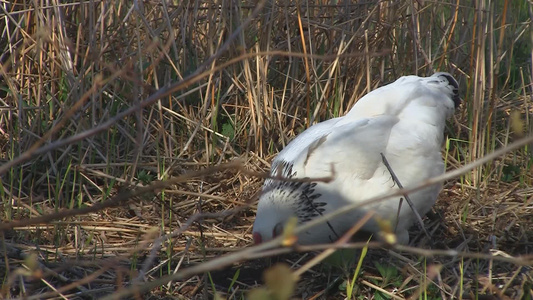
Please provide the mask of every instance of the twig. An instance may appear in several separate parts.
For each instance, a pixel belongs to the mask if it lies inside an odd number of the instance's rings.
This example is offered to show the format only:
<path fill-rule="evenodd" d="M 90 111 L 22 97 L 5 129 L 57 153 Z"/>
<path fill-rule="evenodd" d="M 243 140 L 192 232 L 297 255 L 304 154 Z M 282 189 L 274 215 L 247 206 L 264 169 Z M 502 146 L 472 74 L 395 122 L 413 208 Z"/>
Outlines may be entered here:
<path fill-rule="evenodd" d="M 239 261 L 260 257 L 266 255 L 263 251 L 280 245 L 283 237 L 279 237 L 269 242 L 221 257 L 180 271 L 174 274 L 141 285 L 137 285 L 124 289 L 104 299 L 117 299 L 154 288 L 166 283 L 171 280 L 180 280 L 199 273 L 227 266 Z M 412 192 L 423 188 L 461 175 L 508 152 L 533 142 L 533 136 L 529 136 L 460 168 L 437 177 L 430 179 L 408 188 L 400 190 L 356 204 L 350 205 L 316 219 L 296 228 L 295 233 L 305 230 L 334 217 L 364 205 L 377 202 L 390 197 Z M 117 205 L 126 199 L 157 188 L 164 188 L 176 183 L 219 170 L 241 166 L 235 162 L 191 173 L 162 182 L 158 182 L 146 187 L 140 188 L 133 191 L 128 191 L 116 196 L 112 200 L 94 205 L 95 206 L 74 210 L 64 211 L 49 215 L 26 220 L 0 224 L 0 230 L 12 229 L 14 227 L 36 224 L 52 220 L 96 211 L 106 207 Z M 533 258 L 527 256 L 515 258 L 476 253 L 463 253 L 452 250 L 426 250 L 410 247 L 395 245 L 395 249 L 429 256 L 434 255 L 461 256 L 467 257 L 500 260 L 516 264 L 527 265 L 533 263 Z M 194 215 L 179 229 L 172 233 L 172 235 L 179 234 L 186 228 L 195 221 L 201 218 L 212 217 L 221 217 L 234 213 L 232 210 L 219 213 L 207 213 Z M 289 248 L 275 249 L 270 253 L 286 253 L 293 250 Z M 311 248 L 301 247 L 300 249 L 305 250 Z M 168 238 L 167 235 L 160 238 Z M 325 247 L 332 247 L 330 244 Z"/>
<path fill-rule="evenodd" d="M 312 267 L 317 264 L 323 260 L 331 254 L 336 251 L 335 245 L 342 245 L 347 243 L 354 234 L 358 231 L 372 218 L 375 213 L 372 211 L 367 212 L 363 217 L 355 224 L 339 239 L 334 243 L 329 245 L 331 246 L 326 249 L 321 253 L 312 259 L 293 273 L 295 275 L 299 277 L 300 276 Z"/>
<path fill-rule="evenodd" d="M 362 280 L 361 283 L 371 288 L 381 292 L 386 295 L 387 295 L 391 298 L 399 300 L 405 300 L 405 298 L 401 297 L 398 296 L 376 285 L 365 280 Z"/>
<path fill-rule="evenodd" d="M 195 82 L 200 78 L 203 78 L 205 73 L 209 74 L 213 71 L 203 72 L 208 66 L 230 48 L 232 42 L 240 35 L 244 28 L 250 24 L 263 8 L 267 0 L 260 0 L 252 13 L 228 38 L 213 55 L 212 55 L 191 74 L 181 81 L 166 88 L 161 89 L 146 100 L 140 102 L 136 105 L 118 114 L 114 117 L 95 128 L 86 131 L 78 135 L 55 142 L 43 147 L 39 148 L 53 133 L 60 129 L 65 122 L 73 115 L 84 102 L 80 100 L 76 102 L 75 107 L 71 108 L 66 116 L 29 149 L 16 158 L 0 166 L 0 176 L 4 174 L 10 168 L 31 158 L 32 156 L 41 154 L 66 144 L 69 144 L 101 132 L 109 128 L 119 120 L 126 116 L 136 112 L 164 97 Z M 95 90 L 100 86 L 101 82 L 97 81 L 89 91 L 85 93 L 84 98 L 88 99 L 93 90 Z M 121 72 L 112 76 L 112 78 L 120 76 Z"/>
<path fill-rule="evenodd" d="M 25 297 L 20 299 L 30 300 L 37 299 L 44 299 L 49 297 L 58 296 L 62 296 L 62 293 L 84 285 L 92 282 L 107 271 L 111 266 L 105 266 L 100 269 L 95 271 L 96 272 L 90 273 L 84 278 L 61 287 L 53 291 L 48 292 L 36 295 Z"/>
<path fill-rule="evenodd" d="M 131 190 L 124 190 L 109 200 L 97 203 L 91 206 L 79 208 L 79 209 L 69 209 L 28 219 L 18 220 L 0 224 L 0 231 L 10 230 L 16 227 L 21 227 L 44 223 L 48 223 L 52 221 L 74 216 L 78 215 L 82 215 L 99 211 L 105 208 L 115 207 L 132 198 L 153 191 L 167 188 L 178 183 L 184 182 L 193 178 L 228 169 L 242 169 L 242 163 L 237 160 L 224 164 L 197 171 L 192 171 L 175 178 L 172 178 L 165 181 L 157 181 L 147 186 L 138 188 Z M 198 217 L 194 218 L 196 215 L 190 218 L 191 219 L 195 220 L 201 217 L 205 217 L 213 215 L 223 215 L 219 213 L 213 214 L 203 214 Z"/>
<path fill-rule="evenodd" d="M 533 142 L 533 135 L 523 138 L 509 145 L 487 155 L 462 167 L 433 178 L 423 181 L 419 183 L 378 197 L 374 197 L 364 201 L 345 206 L 335 211 L 318 218 L 312 220 L 294 229 L 296 233 L 306 230 L 321 223 L 348 212 L 354 209 L 377 202 L 382 201 L 387 198 L 413 192 L 424 188 L 428 186 L 444 182 L 445 180 L 449 180 L 459 176 L 467 172 L 511 151 L 529 144 Z"/>
<path fill-rule="evenodd" d="M 281 236 L 267 242 L 250 248 L 246 248 L 241 251 L 231 253 L 191 267 L 184 269 L 177 273 L 148 282 L 142 285 L 135 285 L 119 291 L 102 299 L 105 300 L 118 299 L 147 291 L 167 283 L 172 280 L 181 280 L 200 273 L 225 267 L 240 261 L 244 261 L 253 258 L 260 257 L 265 255 L 265 250 L 281 245 L 283 237 Z M 440 176 L 430 179 L 408 188 L 399 190 L 382 196 L 373 198 L 358 204 L 350 205 L 316 219 L 296 228 L 295 233 L 311 228 L 313 226 L 363 205 L 380 201 L 389 197 L 411 192 L 421 189 L 427 186 L 442 182 L 459 176 L 508 152 L 533 142 L 533 135 L 522 139 L 510 145 L 485 156 L 460 168 L 444 174 Z M 434 255 L 459 256 L 483 259 L 492 259 L 511 263 L 519 265 L 529 265 L 533 264 L 533 256 L 511 257 L 495 256 L 490 254 L 474 253 L 466 253 L 453 250 L 426 250 L 413 247 L 398 245 L 393 245 L 394 249 L 418 254 L 430 257 Z M 293 248 L 272 249 L 269 254 L 274 254 L 287 253 L 293 251 Z M 307 246 L 301 246 L 297 249 L 306 250 L 313 249 Z M 369 243 L 369 247 L 373 245 L 383 246 L 385 243 Z M 334 244 L 333 247 L 347 247 L 348 245 L 338 245 Z M 331 248 L 333 245 L 323 245 L 324 249 Z M 316 250 L 318 246 L 314 246 Z"/>
<path fill-rule="evenodd" d="M 168 188 L 178 183 L 184 182 L 193 178 L 202 176 L 225 170 L 232 169 L 245 174 L 262 178 L 267 178 L 275 180 L 281 180 L 295 182 L 316 182 L 318 181 L 329 182 L 333 177 L 308 178 L 296 179 L 277 176 L 272 176 L 267 173 L 262 173 L 250 171 L 244 168 L 242 161 L 238 160 L 224 164 L 186 173 L 180 176 L 163 181 L 157 181 L 147 186 L 135 188 L 137 189 L 119 191 L 120 193 L 108 200 L 94 204 L 94 205 L 77 209 L 67 209 L 57 212 L 32 218 L 7 222 L 5 223 L 0 223 L 0 231 L 8 230 L 19 227 L 24 227 L 32 225 L 50 223 L 53 221 L 75 216 L 96 212 L 106 208 L 116 207 L 133 198 L 154 191 Z M 187 229 L 194 222 L 204 218 L 222 218 L 233 214 L 249 206 L 243 204 L 242 206 L 220 212 L 212 213 L 199 213 L 191 216 L 184 225 L 169 235 L 161 238 L 169 238 L 177 236 Z"/>
<path fill-rule="evenodd" d="M 335 173 L 334 169 L 331 169 L 332 175 L 324 177 L 317 177 L 309 178 L 311 177 L 299 178 L 290 178 L 279 174 L 273 175 L 269 173 L 251 171 L 243 168 L 243 169 L 239 171 L 246 175 L 260 178 L 265 179 L 269 179 L 286 182 L 304 182 L 302 183 L 311 182 L 321 182 L 328 183 L 334 179 L 334 175 Z"/>
<path fill-rule="evenodd" d="M 7 162 L 0 166 L 0 176 L 7 172 L 11 167 L 24 162 L 30 159 L 34 156 L 40 155 L 66 145 L 78 142 L 87 138 L 93 136 L 110 128 L 120 120 L 127 116 L 137 112 L 151 105 L 157 101 L 187 87 L 214 72 L 226 69 L 227 67 L 246 59 L 255 57 L 281 55 L 301 58 L 306 57 L 321 59 L 326 60 L 339 58 L 339 55 L 318 55 L 287 52 L 285 51 L 267 51 L 263 52 L 247 53 L 239 56 L 210 70 L 203 72 L 195 72 L 185 78 L 181 81 L 166 87 L 160 89 L 145 100 L 139 102 L 127 109 L 117 114 L 108 120 L 93 128 L 61 140 L 57 140 L 39 148 L 34 146 L 16 158 Z M 362 54 L 345 54 L 340 57 L 356 57 Z M 379 53 L 375 53 L 376 56 L 380 56 L 389 52 L 387 50 Z M 43 142 L 38 142 L 39 146 Z"/>
<path fill-rule="evenodd" d="M 524 255 L 515 257 L 508 255 L 499 255 L 499 253 L 489 253 L 465 252 L 454 250 L 426 249 L 396 244 L 392 248 L 392 249 L 403 252 L 415 254 L 429 258 L 437 256 L 457 257 L 461 257 L 475 259 L 495 260 L 523 266 L 533 266 L 533 254 Z M 303 252 L 319 251 L 331 248 L 340 249 L 360 249 L 366 246 L 369 248 L 380 248 L 387 247 L 388 244 L 381 242 L 356 242 L 358 243 L 334 244 L 324 244 L 299 246 L 293 249 Z"/>

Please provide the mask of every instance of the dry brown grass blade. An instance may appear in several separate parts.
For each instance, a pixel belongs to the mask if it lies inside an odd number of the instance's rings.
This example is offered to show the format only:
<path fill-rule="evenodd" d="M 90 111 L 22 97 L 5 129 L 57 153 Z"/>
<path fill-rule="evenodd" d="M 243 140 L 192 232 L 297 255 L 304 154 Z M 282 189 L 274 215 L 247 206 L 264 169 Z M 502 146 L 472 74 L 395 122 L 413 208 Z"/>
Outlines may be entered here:
<path fill-rule="evenodd" d="M 297 12 L 298 28 L 300 33 L 301 43 L 303 52 L 307 57 L 307 48 L 305 36 L 306 36 L 303 29 L 302 18 L 300 6 L 300 3 L 297 3 L 296 8 L 297 8 Z M 306 76 L 307 83 L 306 96 L 306 111 L 310 112 L 310 88 L 311 84 L 310 71 L 309 62 L 306 56 L 304 59 L 304 68 Z M 309 118 L 307 122 L 307 127 L 311 126 L 310 125 L 309 122 Z"/>
<path fill-rule="evenodd" d="M 179 295 L 186 299 L 221 296 L 237 300 L 256 285 L 268 260 L 247 261 L 222 271 L 210 270 L 203 263 L 230 253 L 238 253 L 250 243 L 255 201 L 272 157 L 305 128 L 317 122 L 344 115 L 363 94 L 409 73 L 429 75 L 433 70 L 448 71 L 458 79 L 464 103 L 448 131 L 445 158 L 448 170 L 457 169 L 517 140 L 533 130 L 531 92 L 531 42 L 533 3 L 522 1 L 357 1 L 325 4 L 314 1 L 262 1 L 258 2 L 204 1 L 30 1 L 0 1 L 0 117 L 0 210 L 5 223 L 47 216 L 64 217 L 63 210 L 104 203 L 128 188 L 133 191 L 198 171 L 206 173 L 109 209 L 76 211 L 67 219 L 35 224 L 1 231 L 6 278 L 14 278 L 5 284 L 0 297 L 36 297 L 84 279 L 83 273 L 113 266 L 95 280 L 74 290 L 79 296 L 108 295 L 128 284 L 156 280 L 173 272 L 181 276 L 199 274 L 162 285 L 141 297 L 161 298 Z M 532 158 L 529 145 L 499 157 L 445 183 L 435 207 L 436 214 L 423 221 L 435 244 L 436 253 L 417 248 L 391 249 L 379 257 L 380 250 L 371 250 L 363 263 L 358 292 L 360 297 L 373 298 L 393 295 L 405 298 L 424 291 L 424 297 L 459 298 L 464 295 L 524 298 L 533 281 L 529 267 L 531 250 Z M 304 273 L 294 296 L 321 295 L 343 300 L 347 295 L 342 289 L 329 289 L 328 280 L 335 276 L 315 267 Z M 276 242 L 263 249 L 250 251 L 244 260 L 302 251 L 324 251 L 333 245 L 299 246 L 275 249 Z M 41 282 L 21 272 L 28 254 L 36 255 L 44 275 Z M 230 161 L 243 156 L 245 169 L 211 171 L 211 166 Z M 388 280 L 373 263 L 390 263 L 399 273 L 399 282 Z M 283 256 L 297 271 L 313 254 Z M 436 262 L 443 266 L 435 280 L 427 280 L 424 268 Z M 425 248 L 425 237 L 412 231 L 411 242 Z M 424 256 L 433 256 L 432 263 L 421 264 Z M 361 249 L 362 243 L 337 246 Z M 240 275 L 231 288 L 229 282 L 239 270 Z M 329 180 L 333 173 L 312 180 Z M 379 248 L 383 244 L 371 243 L 369 248 Z"/>
<path fill-rule="evenodd" d="M 85 131 L 79 134 L 60 140 L 52 142 L 50 144 L 40 147 L 38 147 L 44 143 L 44 139 L 37 143 L 30 149 L 11 161 L 5 163 L 0 166 L 0 175 L 3 174 L 13 167 L 32 158 L 32 157 L 46 153 L 54 149 L 80 141 L 109 129 L 120 120 L 127 116 L 139 111 L 153 104 L 157 101 L 175 92 L 183 89 L 214 72 L 218 71 L 245 59 L 250 57 L 254 57 L 264 55 L 287 55 L 295 57 L 306 57 L 306 55 L 295 53 L 289 53 L 282 51 L 271 51 L 266 53 L 256 53 L 244 54 L 237 58 L 233 59 L 226 63 L 220 65 L 212 70 L 207 71 L 192 75 L 187 77 L 182 81 L 160 90 L 151 96 L 135 105 L 117 114 L 113 117 L 94 128 Z M 336 55 L 321 56 L 319 55 L 311 55 L 311 57 L 326 59 L 337 59 Z M 54 129 L 48 133 L 51 135 L 56 130 Z M 359 54 L 346 56 L 360 56 Z M 376 56 L 382 55 L 382 53 L 377 53 Z M 72 113 L 76 112 L 73 108 Z M 81 100 L 79 103 L 82 104 Z"/>
<path fill-rule="evenodd" d="M 197 171 L 192 171 L 180 176 L 163 181 L 156 182 L 149 185 L 131 190 L 120 191 L 117 195 L 110 199 L 103 202 L 96 203 L 91 206 L 75 209 L 65 210 L 37 217 L 0 224 L 0 232 L 18 227 L 24 227 L 39 224 L 45 224 L 53 221 L 75 216 L 99 211 L 106 208 L 115 207 L 121 205 L 135 197 L 143 195 L 143 194 L 168 188 L 179 183 L 188 181 L 193 178 L 207 175 L 216 172 L 229 169 L 239 170 L 242 166 L 240 162 L 236 161 L 224 164 Z"/>
<path fill-rule="evenodd" d="M 273 240 L 255 247 L 248 248 L 219 258 L 208 261 L 199 265 L 182 270 L 172 275 L 124 289 L 104 298 L 104 300 L 119 299 L 138 293 L 142 293 L 174 280 L 182 280 L 196 274 L 225 267 L 234 263 L 257 257 L 262 256 L 261 251 L 277 246 L 281 245 L 283 237 L 279 237 Z M 307 223 L 302 226 L 298 226 L 295 233 L 311 228 L 315 225 L 358 207 L 394 196 L 412 192 L 427 186 L 447 180 L 461 175 L 508 152 L 533 142 L 533 136 L 522 139 L 506 147 L 486 156 L 459 169 L 449 172 L 439 177 L 433 178 L 414 187 L 410 187 L 388 194 L 342 208 L 336 211 L 320 217 Z M 436 254 L 454 256 L 459 256 L 488 259 L 495 259 L 521 265 L 531 265 L 533 257 L 527 256 L 514 258 L 504 257 L 478 253 L 462 253 L 452 250 L 448 251 L 432 250 L 426 250 L 422 249 L 396 245 L 396 249 L 424 255 L 429 257 Z M 336 247 L 342 246 L 342 242 L 337 245 L 325 245 L 326 249 L 330 252 Z M 275 252 L 282 253 L 287 251 Z M 310 250 L 304 247 L 303 249 Z"/>
<path fill-rule="evenodd" d="M 200 79 L 212 73 L 212 71 L 203 71 L 208 67 L 229 48 L 234 39 L 238 37 L 241 32 L 254 18 L 260 12 L 266 1 L 262 0 L 257 5 L 250 17 L 245 20 L 232 34 L 220 48 L 190 75 L 181 81 L 161 90 L 157 92 L 146 100 L 118 114 L 97 128 L 71 138 L 60 141 L 44 147 L 39 148 L 51 135 L 62 127 L 79 108 L 90 95 L 99 87 L 101 83 L 98 79 L 92 89 L 85 93 L 86 96 L 81 99 L 70 109 L 64 118 L 29 149 L 18 157 L 0 166 L 0 175 L 4 174 L 10 168 L 28 160 L 35 155 L 43 154 L 55 148 L 81 140 L 108 129 L 119 120 L 142 109 L 167 96 L 186 87 Z M 117 77 L 122 74 L 118 72 L 112 77 Z"/>
<path fill-rule="evenodd" d="M 294 272 L 295 275 L 299 277 L 300 276 L 314 266 L 322 261 L 330 255 L 338 248 L 334 247 L 337 246 L 348 243 L 352 236 L 357 232 L 374 216 L 375 212 L 369 211 L 371 212 L 366 213 L 364 217 L 357 221 L 347 232 L 331 245 L 331 248 L 328 248 L 316 256 Z"/>

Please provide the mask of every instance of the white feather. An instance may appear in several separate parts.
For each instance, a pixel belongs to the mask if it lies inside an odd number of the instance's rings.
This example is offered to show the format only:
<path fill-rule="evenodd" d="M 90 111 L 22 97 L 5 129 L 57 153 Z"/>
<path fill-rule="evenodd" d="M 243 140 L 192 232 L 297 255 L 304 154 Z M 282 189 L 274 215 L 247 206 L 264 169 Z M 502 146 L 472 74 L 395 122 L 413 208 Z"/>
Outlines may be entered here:
<path fill-rule="evenodd" d="M 331 182 L 300 182 L 266 179 L 259 202 L 253 230 L 256 242 L 267 241 L 280 233 L 282 227 L 291 216 L 296 215 L 300 224 L 349 204 L 363 201 L 398 188 L 383 162 L 380 153 L 384 154 L 402 185 L 408 186 L 444 173 L 444 165 L 440 150 L 443 142 L 445 121 L 453 114 L 458 99 L 456 82 L 448 73 L 437 73 L 430 77 L 407 76 L 371 92 L 359 100 L 345 116 L 316 124 L 303 132 L 281 151 L 272 164 L 271 175 L 295 178 L 320 178 L 334 175 Z M 347 213 L 299 234 L 298 242 L 304 244 L 332 242 L 342 235 L 370 210 L 374 210 L 379 217 L 397 225 L 395 230 L 401 243 L 408 242 L 408 229 L 415 221 L 415 215 L 404 200 L 398 221 L 397 216 L 400 197 L 394 197 Z M 419 213 L 424 216 L 435 202 L 441 186 L 435 185 L 408 195 Z M 377 222 L 373 220 L 364 225 L 363 230 L 373 233 L 379 233 Z"/>

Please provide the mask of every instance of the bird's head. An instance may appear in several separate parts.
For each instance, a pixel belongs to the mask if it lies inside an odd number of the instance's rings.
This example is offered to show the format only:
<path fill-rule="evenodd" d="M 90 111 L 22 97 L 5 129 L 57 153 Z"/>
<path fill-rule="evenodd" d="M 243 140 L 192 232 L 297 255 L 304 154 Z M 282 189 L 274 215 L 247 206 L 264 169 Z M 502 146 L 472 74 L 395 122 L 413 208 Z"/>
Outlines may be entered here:
<path fill-rule="evenodd" d="M 461 100 L 459 96 L 459 85 L 456 79 L 448 73 L 444 72 L 438 72 L 434 74 L 430 77 L 434 77 L 442 79 L 447 81 L 447 85 L 448 93 L 450 97 L 453 101 L 456 109 L 458 108 L 461 102 Z"/>
<path fill-rule="evenodd" d="M 294 210 L 291 204 L 278 195 L 274 191 L 263 193 L 258 204 L 256 218 L 253 227 L 253 239 L 255 244 L 258 244 L 269 241 L 282 234 L 286 223 L 291 217 L 296 215 Z"/>

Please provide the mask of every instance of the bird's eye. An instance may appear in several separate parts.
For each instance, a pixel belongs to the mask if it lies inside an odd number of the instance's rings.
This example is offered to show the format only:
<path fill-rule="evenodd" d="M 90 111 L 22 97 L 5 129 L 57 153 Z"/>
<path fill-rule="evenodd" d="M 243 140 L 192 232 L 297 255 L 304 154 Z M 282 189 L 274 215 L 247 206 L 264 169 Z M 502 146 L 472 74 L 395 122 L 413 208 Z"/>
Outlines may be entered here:
<path fill-rule="evenodd" d="M 272 231 L 273 238 L 274 238 L 282 234 L 283 232 L 283 227 L 282 223 L 277 223 L 273 229 L 273 233 Z"/>

